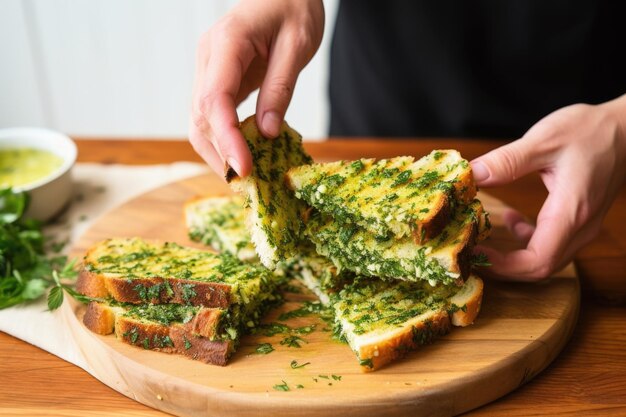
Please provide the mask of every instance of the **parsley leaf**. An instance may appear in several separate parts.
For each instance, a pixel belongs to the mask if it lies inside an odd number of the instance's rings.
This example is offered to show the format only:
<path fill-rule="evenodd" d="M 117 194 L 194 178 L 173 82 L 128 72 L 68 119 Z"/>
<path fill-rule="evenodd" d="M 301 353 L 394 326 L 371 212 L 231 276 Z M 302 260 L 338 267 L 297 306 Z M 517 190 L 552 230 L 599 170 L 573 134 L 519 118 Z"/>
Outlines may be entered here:
<path fill-rule="evenodd" d="M 256 352 L 260 354 L 268 354 L 275 350 L 274 349 L 272 345 L 269 343 L 260 343 L 256 348 Z"/>
<path fill-rule="evenodd" d="M 9 188 L 0 189 L 0 309 L 6 308 L 42 297 L 48 288 L 53 287 L 48 297 L 48 308 L 52 310 L 59 307 L 63 301 L 63 290 L 68 291 L 73 297 L 82 296 L 66 284 L 61 283 L 61 280 L 75 278 L 74 262 L 67 262 L 66 256 L 46 257 L 44 246 L 45 240 L 42 230 L 41 223 L 32 219 L 23 218 L 29 199 L 28 194 L 21 192 L 15 192 Z"/>
<path fill-rule="evenodd" d="M 305 367 L 305 366 L 310 364 L 310 362 L 306 362 L 302 364 L 298 364 L 297 360 L 292 360 L 290 365 L 292 369 L 297 369 Z"/>
<path fill-rule="evenodd" d="M 277 384 L 273 386 L 273 389 L 279 391 L 290 391 L 290 389 L 286 382 L 283 380 L 281 380 L 282 384 Z"/>

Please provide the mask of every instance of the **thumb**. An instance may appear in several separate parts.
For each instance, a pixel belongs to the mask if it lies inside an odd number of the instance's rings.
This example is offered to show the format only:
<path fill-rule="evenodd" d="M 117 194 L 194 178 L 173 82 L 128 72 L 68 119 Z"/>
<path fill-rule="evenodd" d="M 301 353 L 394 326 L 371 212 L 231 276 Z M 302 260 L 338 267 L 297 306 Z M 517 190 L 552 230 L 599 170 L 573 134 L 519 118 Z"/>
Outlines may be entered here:
<path fill-rule="evenodd" d="M 530 138 L 524 137 L 522 138 L 493 150 L 471 161 L 471 165 L 475 181 L 478 186 L 496 186 L 509 183 L 527 174 L 541 169 L 547 166 L 547 159 L 546 154 L 540 151 Z"/>
<path fill-rule="evenodd" d="M 257 123 L 264 136 L 271 138 L 278 136 L 282 122 L 292 97 L 298 75 L 303 66 L 298 57 L 298 52 L 286 36 L 277 39 L 276 45 L 272 51 L 266 75 L 261 86 L 257 103 Z"/>

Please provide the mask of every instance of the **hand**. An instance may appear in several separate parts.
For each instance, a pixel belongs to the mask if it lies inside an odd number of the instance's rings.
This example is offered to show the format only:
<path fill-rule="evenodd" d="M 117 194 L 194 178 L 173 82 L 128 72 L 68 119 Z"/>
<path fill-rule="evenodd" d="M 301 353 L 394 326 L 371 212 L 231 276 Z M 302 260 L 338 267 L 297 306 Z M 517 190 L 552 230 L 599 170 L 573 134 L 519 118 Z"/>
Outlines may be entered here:
<path fill-rule="evenodd" d="M 477 186 L 487 187 L 505 184 L 534 171 L 539 172 L 549 194 L 541 209 L 535 226 L 527 222 L 519 212 L 509 210 L 504 217 L 505 225 L 527 248 L 504 254 L 484 246 L 478 249 L 487 254 L 492 265 L 491 272 L 503 278 L 530 281 L 543 279 L 563 267 L 572 260 L 576 252 L 598 234 L 604 217 L 625 179 L 626 167 L 626 94 L 618 99 L 599 105 L 589 105 L 577 104 L 557 110 L 534 125 L 521 139 L 494 150 L 471 162 Z"/>
<path fill-rule="evenodd" d="M 265 137 L 276 137 L 293 92 L 298 74 L 310 60 L 321 43 L 324 24 L 324 8 L 321 0 L 249 0 L 241 2 L 202 36 L 198 46 L 192 102 L 192 114 L 189 130 L 189 139 L 196 152 L 221 176 L 226 162 L 241 176 L 247 176 L 251 170 L 251 154 L 238 128 L 236 108 L 250 93 L 260 87 L 256 110 L 257 124 Z"/>

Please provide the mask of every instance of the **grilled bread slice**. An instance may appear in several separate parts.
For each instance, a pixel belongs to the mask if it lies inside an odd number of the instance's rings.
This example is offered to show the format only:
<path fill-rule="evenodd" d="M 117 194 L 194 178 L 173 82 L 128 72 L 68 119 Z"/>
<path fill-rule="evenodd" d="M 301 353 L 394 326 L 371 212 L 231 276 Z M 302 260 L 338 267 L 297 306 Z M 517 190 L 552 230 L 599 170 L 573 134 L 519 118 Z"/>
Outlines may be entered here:
<path fill-rule="evenodd" d="M 416 244 L 410 235 L 400 239 L 388 238 L 380 238 L 355 224 L 340 225 L 331 218 L 320 213 L 312 215 L 307 224 L 307 235 L 315 244 L 318 253 L 330 259 L 341 269 L 348 269 L 359 275 L 413 281 L 427 280 L 433 285 L 439 284 L 448 285 L 452 284 L 461 285 L 470 274 L 473 247 L 478 237 L 484 238 L 488 233 L 488 218 L 479 201 L 475 200 L 470 205 L 458 207 L 453 218 L 436 239 L 431 240 L 423 244 Z"/>
<path fill-rule="evenodd" d="M 472 324 L 480 310 L 483 292 L 483 281 L 472 274 L 461 288 L 450 286 L 431 287 L 426 283 L 402 282 L 390 282 L 374 279 L 361 279 L 346 287 L 336 295 L 331 297 L 331 302 L 335 315 L 335 324 L 357 356 L 362 371 L 368 372 L 376 370 L 424 344 L 433 342 L 437 337 L 447 334 L 453 326 L 466 326 Z"/>
<path fill-rule="evenodd" d="M 204 243 L 219 252 L 228 253 L 243 261 L 253 261 L 258 259 L 248 231 L 245 226 L 244 199 L 238 196 L 224 196 L 222 197 L 197 197 L 187 202 L 184 207 L 185 218 L 189 236 L 192 240 Z"/>
<path fill-rule="evenodd" d="M 237 330 L 228 323 L 228 310 L 172 304 L 150 305 L 138 305 L 118 303 L 114 301 L 105 301 L 101 302 L 91 301 L 82 320 L 88 329 L 104 336 L 115 332 L 116 337 L 126 343 L 146 349 L 170 353 L 177 353 L 206 363 L 224 366 L 238 343 Z"/>
<path fill-rule="evenodd" d="M 240 330 L 246 330 L 246 326 L 254 325 L 268 306 L 278 301 L 275 289 L 286 279 L 272 273 L 261 265 L 247 264 L 227 254 L 216 254 L 171 243 L 155 243 L 136 238 L 123 239 L 109 239 L 94 245 L 86 254 L 77 284 L 77 289 L 80 293 L 97 298 L 112 298 L 119 302 L 137 304 L 164 304 L 168 303 L 226 309 L 233 323 L 240 323 Z"/>
<path fill-rule="evenodd" d="M 288 169 L 313 162 L 303 148 L 301 136 L 286 123 L 282 124 L 278 137 L 271 139 L 263 137 L 256 125 L 255 116 L 251 116 L 240 124 L 240 129 L 252 154 L 253 166 L 251 175 L 241 179 L 230 167 L 227 171 L 226 179 L 230 182 L 232 188 L 243 196 L 245 200 L 247 225 L 251 233 L 251 238 L 262 264 L 271 269 L 275 269 L 277 264 L 297 254 L 298 243 L 302 238 L 304 227 L 301 218 L 307 207 L 303 201 L 295 199 L 293 195 L 284 185 L 284 177 Z"/>
<path fill-rule="evenodd" d="M 243 261 L 258 262 L 244 219 L 243 200 L 237 196 L 226 196 L 222 197 L 207 196 L 193 198 L 185 204 L 185 214 L 188 231 L 192 240 L 198 241 L 210 246 L 217 251 L 233 254 Z M 346 283 L 352 281 L 354 274 L 350 271 L 345 269 L 341 271 L 329 260 L 317 253 L 312 243 L 308 241 L 301 241 L 298 245 L 298 253 L 287 262 L 278 263 L 275 273 L 280 272 L 285 274 L 287 279 L 295 277 L 306 280 L 316 289 L 315 294 L 321 297 L 327 297 L 325 291 L 334 292 Z"/>
<path fill-rule="evenodd" d="M 408 156 L 382 160 L 366 159 L 315 164 L 291 168 L 287 174 L 287 183 L 295 192 L 296 196 L 322 212 L 333 217 L 336 222 L 342 224 L 357 224 L 377 236 L 384 237 L 391 235 L 400 238 L 412 235 L 416 243 L 423 243 L 437 236 L 449 221 L 456 201 L 467 205 L 474 199 L 476 192 L 470 165 L 456 150 L 436 150 L 418 160 Z"/>

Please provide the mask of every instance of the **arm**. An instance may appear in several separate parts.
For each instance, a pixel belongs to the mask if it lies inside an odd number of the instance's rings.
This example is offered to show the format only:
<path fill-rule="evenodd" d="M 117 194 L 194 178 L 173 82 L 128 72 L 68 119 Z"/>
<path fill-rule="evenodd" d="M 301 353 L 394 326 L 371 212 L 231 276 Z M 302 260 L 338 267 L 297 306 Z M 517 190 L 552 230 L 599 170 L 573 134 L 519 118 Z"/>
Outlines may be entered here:
<path fill-rule="evenodd" d="M 276 137 L 293 92 L 298 74 L 313 56 L 321 42 L 324 24 L 324 8 L 321 0 L 244 0 L 236 6 L 201 37 L 197 50 L 195 75 L 192 99 L 192 113 L 189 129 L 189 140 L 196 151 L 218 174 L 223 175 L 226 162 L 241 176 L 247 176 L 251 169 L 251 155 L 239 130 L 236 108 L 251 92 L 260 87 L 256 110 L 257 122 L 263 134 L 268 137 Z"/>
<path fill-rule="evenodd" d="M 626 94 L 616 99 L 599 105 L 576 104 L 557 110 L 537 123 L 520 139 L 477 158 L 471 163 L 478 186 L 487 187 L 505 184 L 534 171 L 538 171 L 549 193 L 538 215 L 536 226 L 527 223 L 521 214 L 515 211 L 505 213 L 505 224 L 516 237 L 526 244 L 526 248 L 503 254 L 489 248 L 479 248 L 488 255 L 493 266 L 492 271 L 497 275 L 519 280 L 537 280 L 545 278 L 571 261 L 578 250 L 598 234 L 604 217 L 626 178 Z"/>

